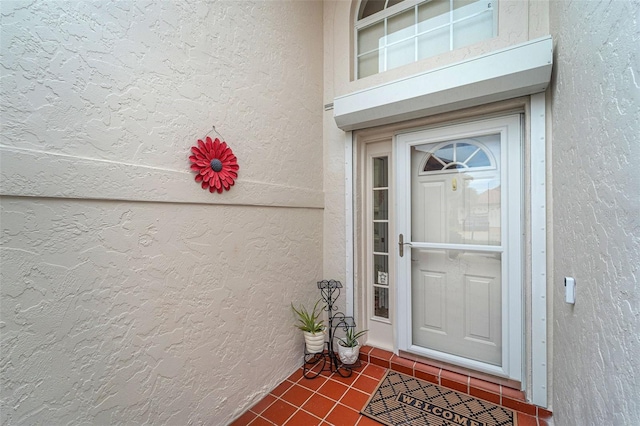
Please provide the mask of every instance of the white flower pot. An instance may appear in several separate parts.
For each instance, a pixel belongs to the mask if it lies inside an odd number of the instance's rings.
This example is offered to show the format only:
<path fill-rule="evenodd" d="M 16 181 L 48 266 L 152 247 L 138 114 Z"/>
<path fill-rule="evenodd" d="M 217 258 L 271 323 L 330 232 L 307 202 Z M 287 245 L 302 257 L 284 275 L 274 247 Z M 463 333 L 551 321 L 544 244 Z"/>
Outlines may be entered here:
<path fill-rule="evenodd" d="M 342 346 L 339 342 L 337 346 L 338 348 L 338 354 L 340 359 L 343 364 L 348 365 L 354 364 L 358 359 L 359 355 L 359 351 L 361 346 L 359 343 L 353 347 L 348 347 Z"/>
<path fill-rule="evenodd" d="M 303 332 L 305 340 L 306 346 L 306 353 L 318 353 L 323 352 L 325 344 L 325 333 L 323 332 L 315 333 L 311 333 L 307 331 Z"/>

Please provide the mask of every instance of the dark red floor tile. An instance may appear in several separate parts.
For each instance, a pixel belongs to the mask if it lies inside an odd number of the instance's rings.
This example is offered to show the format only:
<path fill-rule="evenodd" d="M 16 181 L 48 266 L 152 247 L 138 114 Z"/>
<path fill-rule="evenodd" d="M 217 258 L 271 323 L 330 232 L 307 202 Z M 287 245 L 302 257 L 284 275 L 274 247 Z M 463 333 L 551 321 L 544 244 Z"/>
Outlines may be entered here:
<path fill-rule="evenodd" d="M 394 354 L 391 352 L 384 350 L 376 348 L 372 348 L 374 349 L 368 354 L 372 357 L 378 358 L 383 360 L 390 361 Z"/>
<path fill-rule="evenodd" d="M 304 369 L 300 368 L 293 373 L 286 379 L 294 383 L 301 379 L 303 375 L 303 370 Z"/>
<path fill-rule="evenodd" d="M 326 376 L 321 375 L 313 379 L 301 379 L 298 383 L 298 385 L 302 386 L 311 390 L 315 391 L 323 385 L 328 379 Z"/>
<path fill-rule="evenodd" d="M 324 418 L 334 406 L 336 402 L 322 395 L 318 394 L 314 394 L 301 408 L 311 413 L 320 418 Z"/>
<path fill-rule="evenodd" d="M 333 400 L 338 401 L 347 390 L 349 388 L 343 384 L 333 380 L 328 380 L 317 392 Z"/>
<path fill-rule="evenodd" d="M 521 401 L 525 401 L 525 399 L 524 392 L 516 389 L 511 388 L 504 386 L 503 385 L 501 390 L 502 394 L 502 395 L 512 399 Z"/>
<path fill-rule="evenodd" d="M 501 405 L 507 408 L 520 412 L 533 416 L 535 416 L 537 411 L 536 406 L 520 401 L 508 398 L 503 395 Z"/>
<path fill-rule="evenodd" d="M 286 380 L 280 384 L 270 392 L 274 396 L 278 397 L 285 393 L 290 387 L 294 385 L 293 383 L 287 380 Z"/>
<path fill-rule="evenodd" d="M 393 355 L 391 362 L 391 369 L 398 372 L 412 376 L 413 376 L 414 370 L 415 361 L 413 361 Z"/>
<path fill-rule="evenodd" d="M 440 374 L 441 378 L 441 379 L 445 378 L 448 380 L 453 381 L 467 385 L 469 382 L 469 377 L 465 375 L 443 369 Z"/>
<path fill-rule="evenodd" d="M 277 400 L 262 413 L 261 416 L 274 423 L 278 425 L 283 425 L 291 415 L 295 412 L 297 408 L 290 404 L 286 402 L 281 400 Z"/>
<path fill-rule="evenodd" d="M 335 426 L 352 426 L 356 424 L 360 416 L 359 412 L 340 404 L 337 404 L 325 420 Z"/>
<path fill-rule="evenodd" d="M 541 418 L 539 418 L 538 421 L 538 426 L 551 426 L 551 420 L 550 418 L 546 420 Z"/>
<path fill-rule="evenodd" d="M 360 390 L 366 393 L 371 393 L 375 390 L 378 385 L 380 381 L 379 379 L 375 379 L 364 375 L 362 375 L 353 383 L 352 387 Z"/>
<path fill-rule="evenodd" d="M 310 398 L 313 393 L 314 392 L 301 386 L 296 384 L 289 388 L 280 398 L 285 401 L 288 402 L 296 407 L 300 407 Z"/>
<path fill-rule="evenodd" d="M 441 386 L 461 392 L 466 394 L 468 391 L 468 387 L 466 384 L 462 383 L 442 377 L 441 376 L 440 381 Z"/>
<path fill-rule="evenodd" d="M 276 399 L 277 398 L 272 395 L 268 395 L 263 398 L 263 399 L 253 406 L 250 410 L 257 414 L 261 414 L 265 409 L 273 403 Z"/>
<path fill-rule="evenodd" d="M 367 401 L 369 400 L 370 394 L 362 392 L 356 389 L 352 388 L 347 391 L 340 400 L 340 403 L 353 409 L 359 411 L 363 408 Z"/>
<path fill-rule="evenodd" d="M 287 426 L 316 426 L 321 424 L 322 420 L 304 411 L 299 410 L 284 424 Z"/>
<path fill-rule="evenodd" d="M 538 417 L 542 419 L 550 419 L 552 416 L 552 412 L 541 407 L 538 407 Z"/>
<path fill-rule="evenodd" d="M 469 382 L 470 386 L 490 392 L 496 394 L 501 394 L 501 387 L 499 384 L 493 383 L 478 379 L 472 377 Z"/>
<path fill-rule="evenodd" d="M 374 357 L 370 357 L 369 362 L 385 369 L 389 369 L 390 367 L 390 361 Z"/>
<path fill-rule="evenodd" d="M 250 426 L 273 426 L 273 423 L 267 420 L 262 417 L 257 417 L 257 418 L 253 420 L 250 424 Z"/>
<path fill-rule="evenodd" d="M 517 425 L 520 426 L 538 426 L 538 423 L 536 417 L 530 416 L 523 413 L 515 413 L 517 417 Z"/>
<path fill-rule="evenodd" d="M 500 395 L 486 391 L 486 390 L 473 387 L 470 387 L 470 391 L 469 394 L 474 397 L 490 402 L 499 406 L 500 402 Z"/>
<path fill-rule="evenodd" d="M 385 374 L 387 370 L 386 369 L 376 365 L 369 364 L 362 370 L 362 374 L 368 376 L 372 377 L 376 379 L 381 379 Z"/>
<path fill-rule="evenodd" d="M 351 386 L 359 376 L 359 372 L 354 370 L 350 376 L 348 377 L 342 377 L 339 373 L 335 373 L 329 378 L 345 385 L 350 386 Z"/>
<path fill-rule="evenodd" d="M 415 376 L 416 378 L 430 382 L 430 383 L 439 384 L 439 377 L 435 375 L 418 370 L 415 370 Z"/>

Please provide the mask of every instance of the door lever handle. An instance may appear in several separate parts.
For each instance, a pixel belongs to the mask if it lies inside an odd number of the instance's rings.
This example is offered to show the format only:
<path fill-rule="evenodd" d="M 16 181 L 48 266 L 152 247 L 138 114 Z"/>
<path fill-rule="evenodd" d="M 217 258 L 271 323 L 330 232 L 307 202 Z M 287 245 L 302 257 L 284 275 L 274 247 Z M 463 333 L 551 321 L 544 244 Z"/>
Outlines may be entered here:
<path fill-rule="evenodd" d="M 399 256 L 402 257 L 403 257 L 404 253 L 404 245 L 408 245 L 411 246 L 411 243 L 405 243 L 403 234 L 399 234 L 398 242 L 399 246 Z"/>

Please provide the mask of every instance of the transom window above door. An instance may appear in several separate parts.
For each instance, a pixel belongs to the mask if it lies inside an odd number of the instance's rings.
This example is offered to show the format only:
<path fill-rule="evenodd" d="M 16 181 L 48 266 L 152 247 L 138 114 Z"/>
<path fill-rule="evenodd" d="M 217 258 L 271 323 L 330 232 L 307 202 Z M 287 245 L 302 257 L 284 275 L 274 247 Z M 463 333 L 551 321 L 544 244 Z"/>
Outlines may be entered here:
<path fill-rule="evenodd" d="M 361 0 L 355 24 L 356 40 L 356 77 L 362 78 L 481 41 L 497 36 L 497 0 Z"/>
<path fill-rule="evenodd" d="M 419 146 L 415 146 L 415 150 L 428 152 L 420 169 L 420 175 L 424 174 L 472 170 L 486 170 L 495 168 L 495 160 L 492 154 L 486 147 L 486 143 L 491 144 L 493 135 L 489 135 L 470 139 L 462 139 L 438 145 L 432 153 Z"/>

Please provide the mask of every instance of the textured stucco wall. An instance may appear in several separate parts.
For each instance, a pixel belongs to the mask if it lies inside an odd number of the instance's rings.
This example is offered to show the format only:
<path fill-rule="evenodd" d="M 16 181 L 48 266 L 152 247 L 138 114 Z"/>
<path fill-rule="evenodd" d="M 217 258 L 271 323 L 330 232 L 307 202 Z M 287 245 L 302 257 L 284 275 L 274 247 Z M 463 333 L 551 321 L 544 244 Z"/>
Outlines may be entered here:
<path fill-rule="evenodd" d="M 289 301 L 309 302 L 318 297 L 314 282 L 322 276 L 322 5 L 318 2 L 191 2 L 147 1 L 125 2 L 1 2 L 1 141 L 0 256 L 1 424 L 225 424 L 245 410 L 300 365 L 303 340 L 293 325 Z M 240 160 L 240 178 L 230 192 L 220 195 L 201 190 L 188 169 L 188 150 L 214 126 L 222 133 Z"/>
<path fill-rule="evenodd" d="M 581 2 L 551 1 L 550 18 L 552 33 L 557 44 L 552 92 L 552 145 L 554 252 L 554 391 L 553 406 L 555 425 L 640 425 L 640 286 L 638 282 L 640 262 L 640 57 L 640 5 L 637 1 Z M 575 306 L 564 304 L 564 276 L 574 276 L 577 284 L 577 300 Z"/>

